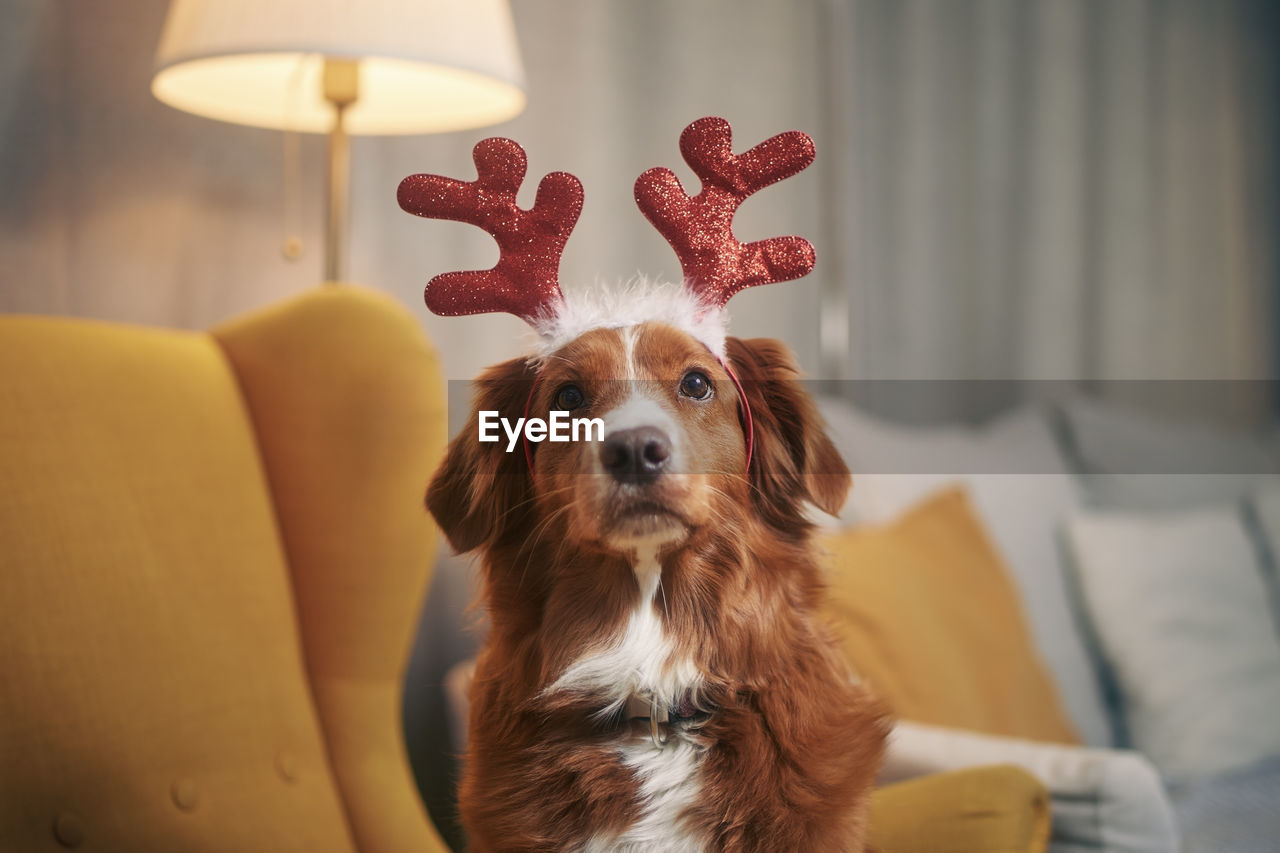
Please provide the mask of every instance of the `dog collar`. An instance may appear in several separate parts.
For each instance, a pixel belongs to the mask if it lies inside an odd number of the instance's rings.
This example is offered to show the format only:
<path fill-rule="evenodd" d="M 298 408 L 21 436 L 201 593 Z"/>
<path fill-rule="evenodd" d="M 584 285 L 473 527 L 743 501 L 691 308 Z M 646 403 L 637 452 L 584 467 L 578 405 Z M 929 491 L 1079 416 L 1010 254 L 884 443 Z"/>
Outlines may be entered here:
<path fill-rule="evenodd" d="M 623 711 L 625 721 L 640 720 L 648 721 L 652 740 L 656 748 L 662 748 L 669 741 L 671 724 L 678 723 L 700 722 L 709 718 L 711 712 L 700 710 L 694 702 L 692 691 L 686 691 L 675 706 L 660 702 L 656 695 L 646 691 L 629 695 Z"/>

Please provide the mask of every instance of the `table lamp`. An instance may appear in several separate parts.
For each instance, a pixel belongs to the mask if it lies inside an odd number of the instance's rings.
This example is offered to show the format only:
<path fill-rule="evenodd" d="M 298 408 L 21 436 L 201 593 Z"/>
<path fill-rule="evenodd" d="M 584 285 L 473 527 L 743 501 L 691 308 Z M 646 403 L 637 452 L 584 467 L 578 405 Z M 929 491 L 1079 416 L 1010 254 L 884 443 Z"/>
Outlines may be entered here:
<path fill-rule="evenodd" d="M 525 107 L 524 77 L 507 0 L 172 0 L 157 52 L 151 92 L 163 103 L 197 115 L 256 127 L 329 134 L 326 202 L 325 281 L 334 284 L 345 277 L 349 168 L 348 134 L 408 134 L 453 131 L 501 122 L 518 114 Z"/>

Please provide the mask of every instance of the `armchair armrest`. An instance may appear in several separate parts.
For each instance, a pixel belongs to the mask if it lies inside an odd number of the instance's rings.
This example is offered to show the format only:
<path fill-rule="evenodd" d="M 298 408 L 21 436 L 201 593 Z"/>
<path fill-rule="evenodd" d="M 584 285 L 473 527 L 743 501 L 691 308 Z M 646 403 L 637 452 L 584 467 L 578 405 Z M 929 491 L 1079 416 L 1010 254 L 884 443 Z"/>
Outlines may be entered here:
<path fill-rule="evenodd" d="M 1049 792 L 1033 775 L 1014 765 L 1007 764 L 935 773 L 879 788 L 873 795 L 869 820 L 869 840 L 872 848 L 883 853 L 928 853 L 943 849 L 957 853 L 1039 853 L 1046 849 L 1050 832 Z"/>
<path fill-rule="evenodd" d="M 1173 810 L 1156 769 L 1145 757 L 1135 751 L 1076 747 L 992 736 L 900 721 L 892 734 L 881 782 L 913 778 L 925 774 L 996 763 L 1017 765 L 1032 774 L 1049 790 L 1053 815 L 1050 851 L 1106 850 L 1110 853 L 1170 853 L 1179 849 L 1179 835 Z"/>

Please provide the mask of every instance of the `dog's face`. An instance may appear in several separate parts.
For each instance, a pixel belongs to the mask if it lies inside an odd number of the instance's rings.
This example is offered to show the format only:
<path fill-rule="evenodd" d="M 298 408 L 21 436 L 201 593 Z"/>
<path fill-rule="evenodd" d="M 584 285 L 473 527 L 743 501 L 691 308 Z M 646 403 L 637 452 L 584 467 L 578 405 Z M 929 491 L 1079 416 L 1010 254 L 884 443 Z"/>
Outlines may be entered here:
<path fill-rule="evenodd" d="M 747 471 L 747 442 L 738 391 L 724 366 L 698 339 L 669 325 L 646 323 L 626 328 L 590 330 L 545 359 L 537 371 L 520 358 L 491 368 L 479 381 L 476 410 L 496 410 L 511 421 L 526 415 L 546 419 L 552 410 L 603 422 L 603 440 L 533 443 L 531 469 L 521 448 L 508 453 L 502 443 L 479 443 L 477 414 L 453 441 L 428 493 L 428 506 L 457 550 L 466 551 L 500 542 L 544 538 L 563 548 L 625 552 L 641 548 L 679 547 L 700 531 L 752 514 L 785 537 L 807 533 L 804 504 L 810 502 L 829 512 L 837 511 L 848 490 L 849 473 L 826 435 L 812 402 L 797 382 L 798 372 L 790 353 L 778 341 L 727 339 L 727 355 L 748 399 L 755 425 L 753 459 Z"/>
<path fill-rule="evenodd" d="M 552 409 L 568 410 L 572 416 L 603 420 L 603 441 L 539 445 L 534 456 L 535 490 L 544 514 L 564 514 L 569 539 L 581 545 L 617 549 L 667 545 L 710 523 L 721 501 L 743 499 L 746 447 L 737 394 L 727 372 L 709 350 L 687 334 L 658 324 L 644 324 L 618 330 L 600 329 L 586 333 L 562 349 L 544 366 L 533 408 L 543 416 Z"/>

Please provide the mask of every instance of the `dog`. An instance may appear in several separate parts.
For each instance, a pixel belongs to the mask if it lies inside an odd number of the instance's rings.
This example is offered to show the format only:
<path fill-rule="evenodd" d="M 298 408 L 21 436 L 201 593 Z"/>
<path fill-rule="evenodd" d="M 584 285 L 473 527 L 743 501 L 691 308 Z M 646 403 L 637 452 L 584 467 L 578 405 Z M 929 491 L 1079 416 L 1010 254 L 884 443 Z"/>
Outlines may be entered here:
<path fill-rule="evenodd" d="M 499 363 L 480 376 L 469 422 L 453 440 L 428 489 L 427 506 L 455 550 L 482 554 L 482 596 L 491 624 L 473 680 L 460 812 L 473 851 L 863 851 L 869 793 L 881 764 L 889 722 L 884 707 L 854 682 L 820 615 L 825 581 L 813 540 L 812 507 L 835 514 L 847 495 L 851 477 L 804 388 L 794 356 L 777 340 L 728 337 L 720 300 L 686 284 L 638 287 L 581 304 L 553 294 L 554 319 L 535 305 L 515 310 L 544 332 L 540 353 Z M 559 411 L 600 422 L 598 440 L 523 442 L 523 452 L 477 438 L 486 412 L 517 422 Z M 429 209 L 401 195 L 405 208 L 440 216 L 437 187 Z M 483 185 L 487 167 L 478 147 L 476 161 Z"/>

